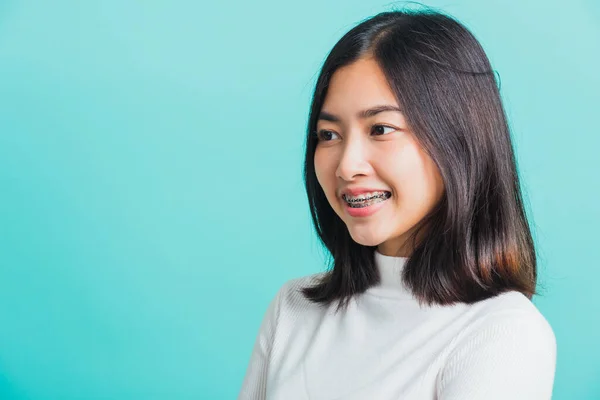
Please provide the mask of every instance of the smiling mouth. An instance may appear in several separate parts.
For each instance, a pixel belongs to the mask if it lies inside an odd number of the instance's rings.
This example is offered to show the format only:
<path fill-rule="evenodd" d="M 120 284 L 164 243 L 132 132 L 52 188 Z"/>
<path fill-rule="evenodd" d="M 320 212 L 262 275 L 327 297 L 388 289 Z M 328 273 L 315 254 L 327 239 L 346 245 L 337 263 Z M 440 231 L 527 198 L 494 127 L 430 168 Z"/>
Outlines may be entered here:
<path fill-rule="evenodd" d="M 377 203 L 385 201 L 391 197 L 391 193 L 386 191 L 386 192 L 372 196 L 366 199 L 347 199 L 343 196 L 345 203 L 351 208 L 364 208 L 372 205 Z"/>

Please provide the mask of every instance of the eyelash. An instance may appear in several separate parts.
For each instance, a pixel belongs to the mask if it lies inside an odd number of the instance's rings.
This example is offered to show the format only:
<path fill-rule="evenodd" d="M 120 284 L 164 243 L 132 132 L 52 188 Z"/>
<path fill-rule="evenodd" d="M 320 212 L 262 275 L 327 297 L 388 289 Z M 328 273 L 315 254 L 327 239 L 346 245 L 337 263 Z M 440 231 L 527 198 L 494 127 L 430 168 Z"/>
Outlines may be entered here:
<path fill-rule="evenodd" d="M 333 131 L 325 129 L 321 129 L 323 130 L 313 132 L 315 137 L 316 137 L 318 141 L 331 141 L 329 140 L 324 140 L 321 138 L 321 134 L 325 132 L 331 132 L 335 133 Z M 376 124 L 372 126 L 372 128 L 377 127 L 381 127 L 397 130 L 396 128 L 386 125 L 380 124 Z M 379 136 L 385 136 L 389 134 L 388 132 L 387 134 L 376 135 Z"/>

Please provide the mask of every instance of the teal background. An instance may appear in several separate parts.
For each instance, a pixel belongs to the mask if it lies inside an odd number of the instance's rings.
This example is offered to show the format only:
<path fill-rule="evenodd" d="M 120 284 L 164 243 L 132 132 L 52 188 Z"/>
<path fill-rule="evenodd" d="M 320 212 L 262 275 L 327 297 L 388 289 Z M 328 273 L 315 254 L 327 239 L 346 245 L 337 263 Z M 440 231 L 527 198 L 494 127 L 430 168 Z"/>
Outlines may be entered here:
<path fill-rule="evenodd" d="M 305 124 L 311 92 L 321 62 L 339 37 L 363 18 L 404 3 L 352 0 L 186 2 L 182 1 L 61 1 L 43 2 L 0 0 L 0 399 L 232 399 L 237 396 L 261 319 L 271 298 L 286 280 L 325 269 L 324 259 L 312 229 L 301 176 Z M 501 79 L 501 89 L 513 131 L 530 216 L 538 246 L 542 293 L 533 300 L 552 325 L 559 345 L 554 399 L 600 399 L 600 313 L 598 243 L 600 181 L 598 174 L 600 79 L 600 1 L 549 1 L 454 0 L 426 2 L 450 13 L 468 26 L 481 41 Z"/>

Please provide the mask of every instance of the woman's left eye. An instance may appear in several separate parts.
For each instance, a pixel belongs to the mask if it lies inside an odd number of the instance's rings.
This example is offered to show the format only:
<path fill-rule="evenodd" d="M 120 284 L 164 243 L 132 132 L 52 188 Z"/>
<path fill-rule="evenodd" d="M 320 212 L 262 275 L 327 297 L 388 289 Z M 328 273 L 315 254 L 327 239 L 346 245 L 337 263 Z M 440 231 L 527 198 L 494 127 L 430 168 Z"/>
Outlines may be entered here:
<path fill-rule="evenodd" d="M 397 129 L 388 126 L 382 125 L 375 125 L 372 127 L 372 131 L 376 132 L 379 135 L 384 135 L 385 133 L 385 129 L 388 129 L 392 131 L 396 130 Z"/>

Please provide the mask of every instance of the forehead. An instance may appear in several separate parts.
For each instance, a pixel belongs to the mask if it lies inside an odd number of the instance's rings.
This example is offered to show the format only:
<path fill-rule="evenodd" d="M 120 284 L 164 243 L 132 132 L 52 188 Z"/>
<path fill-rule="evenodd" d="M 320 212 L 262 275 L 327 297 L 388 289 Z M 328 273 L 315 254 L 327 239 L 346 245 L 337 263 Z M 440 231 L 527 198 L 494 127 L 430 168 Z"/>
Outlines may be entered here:
<path fill-rule="evenodd" d="M 328 111 L 341 113 L 346 110 L 369 107 L 378 104 L 384 104 L 398 105 L 394 93 L 389 85 L 383 72 L 377 63 L 373 58 L 362 58 L 352 63 L 340 68 L 334 72 L 329 83 L 325 100 L 323 104 L 323 109 Z"/>

